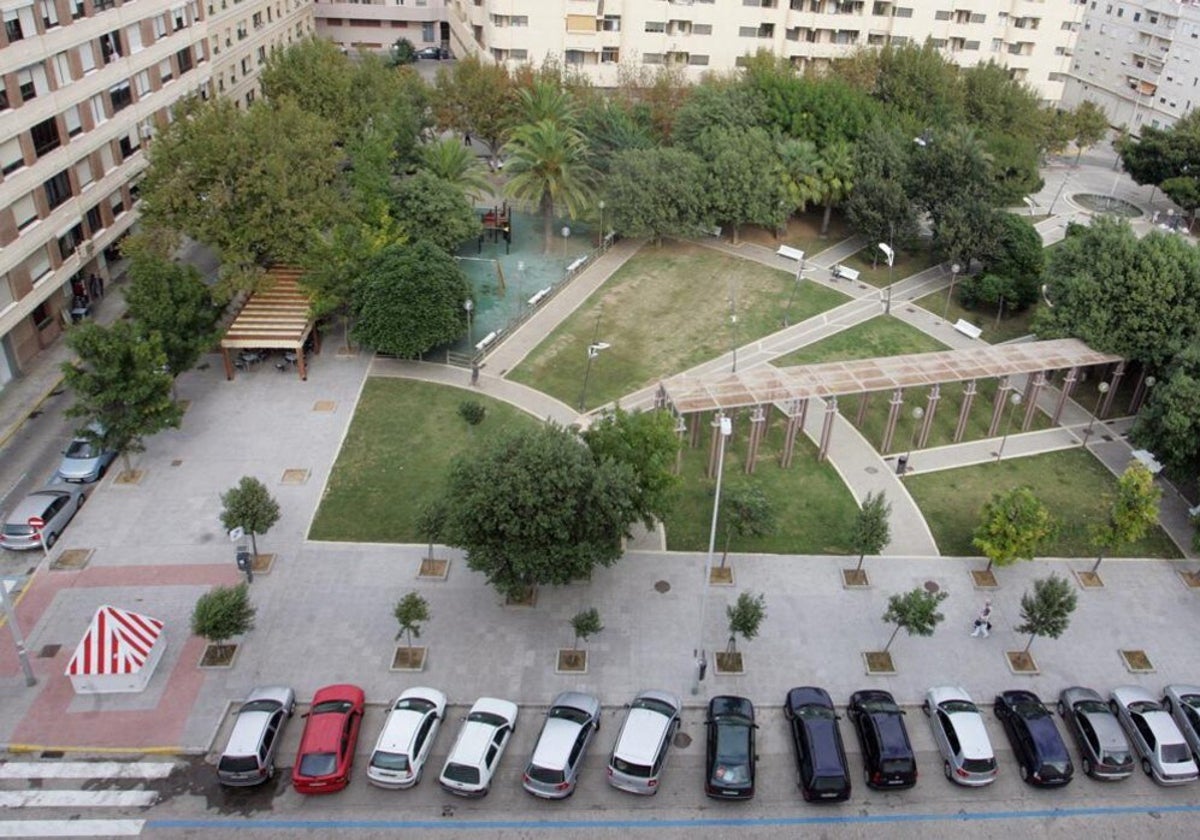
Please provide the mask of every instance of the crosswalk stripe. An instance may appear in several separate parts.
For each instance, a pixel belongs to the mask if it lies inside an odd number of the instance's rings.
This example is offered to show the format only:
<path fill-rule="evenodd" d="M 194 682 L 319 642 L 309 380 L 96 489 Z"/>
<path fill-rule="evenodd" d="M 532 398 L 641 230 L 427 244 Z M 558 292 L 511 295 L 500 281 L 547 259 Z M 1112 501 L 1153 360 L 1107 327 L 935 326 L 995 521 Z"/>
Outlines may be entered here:
<path fill-rule="evenodd" d="M 0 808 L 41 807 L 145 807 L 153 804 L 159 795 L 154 791 L 134 790 L 130 791 L 116 790 L 89 791 L 85 790 L 27 790 L 25 791 L 0 791 Z"/>
<path fill-rule="evenodd" d="M 168 762 L 12 762 L 0 765 L 0 780 L 43 778 L 41 779 L 76 779 L 87 778 L 110 779 L 162 779 L 170 775 L 176 764 Z"/>
<path fill-rule="evenodd" d="M 145 820 L 112 820 L 83 819 L 79 820 L 34 820 L 19 822 L 0 822 L 0 837 L 7 838 L 57 837 L 76 837 L 91 836 L 100 837 L 137 836 L 142 832 Z"/>

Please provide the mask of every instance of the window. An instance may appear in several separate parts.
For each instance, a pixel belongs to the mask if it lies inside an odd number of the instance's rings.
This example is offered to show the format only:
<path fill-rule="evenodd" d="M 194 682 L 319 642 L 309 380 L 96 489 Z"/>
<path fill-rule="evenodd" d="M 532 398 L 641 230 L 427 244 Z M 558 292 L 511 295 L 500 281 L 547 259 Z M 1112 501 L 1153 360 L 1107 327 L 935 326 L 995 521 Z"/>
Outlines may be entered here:
<path fill-rule="evenodd" d="M 24 230 L 36 222 L 38 218 L 35 201 L 32 193 L 29 193 L 16 201 L 12 206 L 14 218 L 16 224 L 19 230 Z"/>
<path fill-rule="evenodd" d="M 85 16 L 85 5 L 84 0 L 71 0 L 71 5 L 72 19 L 77 20 Z"/>
<path fill-rule="evenodd" d="M 116 164 L 113 154 L 112 148 L 110 143 L 106 143 L 99 148 L 100 155 L 102 175 L 113 170 Z"/>
<path fill-rule="evenodd" d="M 660 53 L 643 53 L 643 63 L 649 65 L 660 65 L 664 63 L 663 55 Z"/>
<path fill-rule="evenodd" d="M 40 63 L 23 68 L 17 72 L 18 85 L 23 99 L 27 101 L 49 92 L 49 88 L 44 65 Z"/>
<path fill-rule="evenodd" d="M 31 129 L 31 136 L 37 157 L 40 158 L 62 145 L 56 119 L 52 117 L 35 125 Z"/>
<path fill-rule="evenodd" d="M 171 10 L 171 15 L 173 27 L 173 31 L 176 32 L 180 30 L 186 26 L 186 19 L 185 8 L 182 6 Z"/>
<path fill-rule="evenodd" d="M 123 160 L 128 158 L 140 149 L 139 131 L 136 125 L 129 133 L 119 138 L 119 146 Z"/>
<path fill-rule="evenodd" d="M 48 30 L 58 26 L 59 24 L 58 12 L 56 7 L 55 0 L 38 0 L 38 7 L 43 21 L 44 29 Z"/>
<path fill-rule="evenodd" d="M 4 275 L 0 275 L 0 312 L 6 309 L 15 302 L 12 292 L 12 288 L 9 280 L 9 276 L 6 272 Z"/>
<path fill-rule="evenodd" d="M 601 56 L 601 64 L 619 63 L 619 49 L 615 47 L 602 47 Z"/>
<path fill-rule="evenodd" d="M 58 246 L 60 254 L 63 260 L 68 259 L 76 250 L 85 238 L 83 231 L 82 224 L 78 223 L 73 226 L 58 236 Z"/>
<path fill-rule="evenodd" d="M 94 125 L 99 125 L 108 120 L 106 109 L 104 105 L 104 94 L 97 94 L 90 99 L 90 104 Z"/>
<path fill-rule="evenodd" d="M 30 7 L 25 7 L 20 9 L 3 11 L 3 17 L 7 36 L 10 43 L 20 41 L 27 35 L 36 34 L 36 26 L 33 21 Z"/>
<path fill-rule="evenodd" d="M 167 36 L 166 23 L 162 15 L 153 18 L 154 23 L 155 41 Z"/>
<path fill-rule="evenodd" d="M 54 55 L 52 60 L 53 64 L 56 82 L 58 87 L 63 87 L 72 80 L 72 75 L 70 67 L 69 54 L 64 51 Z"/>
<path fill-rule="evenodd" d="M 666 29 L 666 26 L 665 22 L 646 21 L 644 31 L 650 33 L 665 33 Z"/>
<path fill-rule="evenodd" d="M 688 64 L 694 66 L 707 66 L 709 63 L 709 55 L 699 55 L 693 54 L 688 56 Z"/>
<path fill-rule="evenodd" d="M 8 110 L 11 106 L 6 88 L 0 85 L 0 111 Z"/>
<path fill-rule="evenodd" d="M 99 40 L 104 63 L 108 64 L 114 61 L 123 55 L 119 30 L 114 30 L 101 36 Z"/>
<path fill-rule="evenodd" d="M 82 70 L 85 75 L 95 70 L 96 66 L 95 52 L 93 44 L 89 41 L 79 45 L 78 50 Z"/>
<path fill-rule="evenodd" d="M 140 71 L 135 78 L 135 82 L 139 100 L 151 92 L 151 83 L 148 71 Z"/>
<path fill-rule="evenodd" d="M 104 228 L 102 214 L 98 205 L 89 209 L 86 214 L 87 227 L 93 237 Z"/>
<path fill-rule="evenodd" d="M 64 169 L 42 184 L 50 210 L 55 209 L 71 197 L 71 186 L 68 171 Z"/>
<path fill-rule="evenodd" d="M 94 180 L 90 158 L 86 158 L 75 165 L 76 179 L 80 184 L 81 192 L 91 185 Z"/>
<path fill-rule="evenodd" d="M 712 35 L 712 24 L 695 24 L 691 32 L 695 35 Z"/>
<path fill-rule="evenodd" d="M 68 136 L 73 137 L 81 133 L 83 129 L 82 128 L 79 106 L 73 106 L 64 111 L 64 120 L 67 130 Z"/>
<path fill-rule="evenodd" d="M 241 71 L 243 75 L 248 75 L 251 71 L 250 64 L 250 60 L 248 56 L 242 58 L 241 63 Z"/>
<path fill-rule="evenodd" d="M 605 15 L 598 27 L 601 31 L 620 32 L 620 27 L 621 19 L 620 15 Z"/>
<path fill-rule="evenodd" d="M 163 85 L 166 85 L 173 77 L 173 69 L 169 59 L 164 59 L 159 65 L 160 76 Z"/>
<path fill-rule="evenodd" d="M 112 112 L 115 114 L 132 104 L 132 93 L 130 83 L 126 80 L 114 86 L 109 89 L 109 95 L 112 107 Z"/>
<path fill-rule="evenodd" d="M 126 27 L 125 32 L 126 40 L 129 46 L 129 51 L 131 55 L 140 52 L 143 48 L 140 23 Z"/>
<path fill-rule="evenodd" d="M 45 247 L 41 247 L 30 256 L 27 263 L 30 279 L 35 285 L 52 271 L 48 252 Z M 31 316 L 39 328 L 45 326 L 50 319 L 44 303 L 39 305 L 32 311 Z"/>

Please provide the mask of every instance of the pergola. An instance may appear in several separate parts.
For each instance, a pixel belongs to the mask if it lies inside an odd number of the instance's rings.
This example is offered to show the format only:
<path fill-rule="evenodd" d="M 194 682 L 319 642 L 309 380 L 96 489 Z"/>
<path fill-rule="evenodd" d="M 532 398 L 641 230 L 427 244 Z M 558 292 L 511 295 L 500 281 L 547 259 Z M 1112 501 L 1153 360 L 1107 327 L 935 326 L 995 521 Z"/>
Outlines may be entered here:
<path fill-rule="evenodd" d="M 1021 428 L 1027 431 L 1033 419 L 1038 395 L 1046 384 L 1048 371 L 1067 370 L 1052 420 L 1057 423 L 1082 368 L 1117 363 L 1100 415 L 1107 413 L 1125 369 L 1120 356 L 1095 351 L 1076 338 L 1000 345 L 982 345 L 967 349 L 781 368 L 762 366 L 745 371 L 697 376 L 682 375 L 661 382 L 656 400 L 660 407 L 670 406 L 681 418 L 680 432 L 690 415 L 692 444 L 699 443 L 701 412 L 716 412 L 718 416 L 736 408 L 752 408 L 747 471 L 753 472 L 758 447 L 766 427 L 766 406 L 777 406 L 788 419 L 781 465 L 785 467 L 791 464 L 797 432 L 802 428 L 811 397 L 825 399 L 825 416 L 819 443 L 819 458 L 825 458 L 840 396 L 860 395 L 858 423 L 862 423 L 871 394 L 891 391 L 890 409 L 880 450 L 890 449 L 906 388 L 929 388 L 917 445 L 925 446 L 940 396 L 941 384 L 966 382 L 953 441 L 959 441 L 965 430 L 979 379 L 999 379 L 988 436 L 996 436 L 1013 377 L 1027 375 L 1024 397 L 1025 407 Z"/>
<path fill-rule="evenodd" d="M 290 350 L 294 352 L 300 379 L 307 380 L 307 373 L 304 346 L 310 335 L 314 335 L 309 298 L 299 286 L 298 279 L 302 273 L 300 269 L 285 267 L 269 269 L 260 289 L 251 294 L 226 331 L 220 343 L 227 380 L 233 380 L 235 373 L 230 350 L 265 349 Z"/>

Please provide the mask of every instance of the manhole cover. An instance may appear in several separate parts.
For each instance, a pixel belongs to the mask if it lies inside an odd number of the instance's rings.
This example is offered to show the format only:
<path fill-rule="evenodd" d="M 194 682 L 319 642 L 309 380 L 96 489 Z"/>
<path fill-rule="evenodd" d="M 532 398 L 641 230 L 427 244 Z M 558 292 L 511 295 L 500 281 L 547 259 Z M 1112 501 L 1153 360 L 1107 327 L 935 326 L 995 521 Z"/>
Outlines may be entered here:
<path fill-rule="evenodd" d="M 659 594 L 664 594 L 670 591 L 671 587 L 668 581 L 661 580 L 654 583 L 654 588 Z"/>
<path fill-rule="evenodd" d="M 692 742 L 691 736 L 682 732 L 677 732 L 673 739 L 673 743 L 676 748 L 684 749 L 690 746 Z"/>
<path fill-rule="evenodd" d="M 940 591 L 940 586 L 936 581 L 928 580 L 923 585 L 925 590 L 930 594 L 934 594 Z"/>
<path fill-rule="evenodd" d="M 869 474 L 873 475 L 878 473 L 878 469 L 873 466 L 869 466 L 865 468 L 865 472 Z"/>
<path fill-rule="evenodd" d="M 61 644 L 47 644 L 42 647 L 38 654 L 38 658 L 52 658 L 58 654 L 62 646 Z"/>
<path fill-rule="evenodd" d="M 304 484 L 307 480 L 310 472 L 306 469 L 286 469 L 283 473 L 281 483 L 287 485 L 297 485 Z"/>

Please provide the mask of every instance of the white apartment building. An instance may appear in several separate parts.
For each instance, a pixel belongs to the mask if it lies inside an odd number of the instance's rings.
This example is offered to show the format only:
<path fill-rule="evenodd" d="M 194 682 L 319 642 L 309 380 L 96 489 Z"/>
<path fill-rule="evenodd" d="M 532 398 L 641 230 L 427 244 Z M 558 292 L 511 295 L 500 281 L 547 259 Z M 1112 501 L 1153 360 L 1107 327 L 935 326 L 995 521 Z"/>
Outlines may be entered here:
<path fill-rule="evenodd" d="M 309 0 L 0 0 L 4 29 L 0 36 L 0 388 L 44 349 L 59 338 L 68 320 L 72 279 L 94 273 L 108 279 L 111 248 L 136 220 L 137 182 L 146 165 L 143 147 L 170 118 L 170 106 L 187 94 L 225 92 L 243 102 L 252 100 L 258 69 L 270 47 L 300 38 L 314 30 Z"/>
<path fill-rule="evenodd" d="M 346 50 L 359 50 L 385 52 L 400 39 L 406 39 L 417 48 L 447 45 L 449 39 L 446 0 L 316 0 L 314 11 L 318 35 L 333 41 Z"/>
<path fill-rule="evenodd" d="M 1192 0 L 1089 0 L 1083 26 L 1078 37 L 1063 100 L 1064 107 L 1071 108 L 1087 99 L 1104 108 L 1112 125 L 1125 125 L 1136 135 L 1142 126 L 1168 127 L 1200 101 L 1200 2 Z"/>

